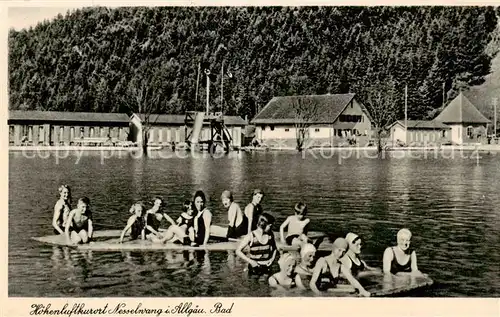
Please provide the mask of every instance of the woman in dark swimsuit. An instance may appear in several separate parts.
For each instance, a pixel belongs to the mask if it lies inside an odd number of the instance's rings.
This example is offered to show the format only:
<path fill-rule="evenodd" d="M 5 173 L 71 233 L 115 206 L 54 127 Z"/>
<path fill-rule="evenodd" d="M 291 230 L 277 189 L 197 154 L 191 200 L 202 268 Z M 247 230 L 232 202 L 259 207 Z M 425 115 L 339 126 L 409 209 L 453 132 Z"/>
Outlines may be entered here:
<path fill-rule="evenodd" d="M 239 205 L 235 202 L 232 193 L 227 190 L 222 193 L 221 198 L 223 206 L 228 209 L 228 220 L 229 222 L 228 227 L 227 238 L 238 238 L 247 234 L 248 232 L 248 220 L 246 216 L 241 210 Z"/>
<path fill-rule="evenodd" d="M 334 242 L 332 252 L 330 255 L 318 259 L 315 266 L 310 282 L 310 287 L 315 293 L 319 294 L 323 291 L 333 289 L 338 289 L 343 292 L 357 289 L 362 296 L 369 297 L 370 293 L 365 290 L 357 280 L 352 277 L 349 270 L 345 269 L 340 260 L 344 255 L 348 247 L 348 244 L 346 240 L 342 238 L 337 238 Z M 338 284 L 341 272 L 347 279 L 351 285 L 340 285 Z"/>
<path fill-rule="evenodd" d="M 54 207 L 54 212 L 52 224 L 54 228 L 54 234 L 64 234 L 65 227 L 67 219 L 71 210 L 71 191 L 69 185 L 61 185 L 58 190 L 60 197 L 56 203 Z"/>
<path fill-rule="evenodd" d="M 401 274 L 408 274 L 419 275 L 423 274 L 418 270 L 416 252 L 410 248 L 411 237 L 412 235 L 408 229 L 401 229 L 397 234 L 397 246 L 389 247 L 385 250 L 383 258 L 383 271 L 385 275 L 394 274 L 392 275 Z"/>
<path fill-rule="evenodd" d="M 91 240 L 93 232 L 92 215 L 89 206 L 90 202 L 87 197 L 83 197 L 78 200 L 78 204 L 77 208 L 71 211 L 68 217 L 65 228 L 65 233 L 67 241 L 72 244 L 87 243 Z"/>
<path fill-rule="evenodd" d="M 341 260 L 342 264 L 348 269 L 349 269 L 353 277 L 358 277 L 362 273 L 361 275 L 366 275 L 370 273 L 380 273 L 380 270 L 369 266 L 360 258 L 361 248 L 362 243 L 361 238 L 357 235 L 353 233 L 348 233 L 345 238 L 349 245 L 348 250 Z"/>
<path fill-rule="evenodd" d="M 297 288 L 301 289 L 305 289 L 301 279 L 300 275 L 296 273 L 295 269 L 297 264 L 296 258 L 290 253 L 284 253 L 278 261 L 280 268 L 280 272 L 273 274 L 268 280 L 269 285 L 274 288 L 282 289 L 283 290 Z"/>
<path fill-rule="evenodd" d="M 141 202 L 137 202 L 132 205 L 130 212 L 134 214 L 129 218 L 126 226 L 123 230 L 120 237 L 120 243 L 122 243 L 125 235 L 129 229 L 131 231 L 130 236 L 131 240 L 136 240 L 140 238 L 143 240 L 145 239 L 145 226 L 146 228 L 145 219 L 145 208 Z"/>
<path fill-rule="evenodd" d="M 194 211 L 196 215 L 194 220 L 195 238 L 195 242 L 199 245 L 207 245 L 210 234 L 210 229 L 212 218 L 212 213 L 206 207 L 206 198 L 205 194 L 201 191 L 197 191 L 194 195 L 193 199 Z"/>

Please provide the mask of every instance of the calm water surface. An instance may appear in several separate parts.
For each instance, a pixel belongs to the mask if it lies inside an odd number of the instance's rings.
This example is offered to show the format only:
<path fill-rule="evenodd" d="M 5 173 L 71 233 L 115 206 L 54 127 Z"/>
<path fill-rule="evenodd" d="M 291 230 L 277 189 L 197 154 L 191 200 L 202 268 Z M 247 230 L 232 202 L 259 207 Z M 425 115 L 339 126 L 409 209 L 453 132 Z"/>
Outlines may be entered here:
<path fill-rule="evenodd" d="M 453 159 L 429 157 L 372 159 L 351 157 L 339 164 L 336 156 L 329 159 L 291 153 L 241 153 L 218 159 L 208 157 L 163 159 L 155 157 L 136 159 L 126 154 L 105 159 L 102 165 L 100 153 L 89 152 L 78 158 L 75 154 L 57 161 L 53 153 L 49 158 L 28 158 L 20 153 L 9 154 L 9 296 L 55 296 L 84 297 L 139 296 L 275 296 L 265 284 L 245 279 L 243 271 L 245 265 L 230 252 L 154 252 L 150 253 L 118 252 L 85 252 L 39 244 L 29 238 L 52 234 L 51 222 L 54 204 L 58 197 L 57 189 L 60 184 L 71 184 L 74 201 L 83 194 L 91 198 L 96 228 L 123 228 L 129 215 L 127 210 L 133 201 L 160 195 L 166 199 L 169 213 L 178 216 L 183 201 L 199 189 L 205 190 L 215 223 L 226 224 L 226 215 L 219 201 L 219 194 L 226 189 L 232 189 L 237 202 L 245 206 L 253 189 L 258 186 L 266 192 L 262 206 L 277 217 L 278 225 L 293 211 L 293 205 L 301 200 L 308 203 L 312 229 L 342 235 L 350 231 L 360 234 L 364 240 L 364 257 L 368 264 L 380 267 L 385 247 L 394 244 L 396 231 L 407 226 L 413 233 L 412 243 L 417 251 L 419 268 L 435 279 L 435 285 L 417 296 L 500 296 L 500 155 L 483 155 L 479 160 L 457 156 Z M 311 295 L 307 291 L 299 296 Z"/>

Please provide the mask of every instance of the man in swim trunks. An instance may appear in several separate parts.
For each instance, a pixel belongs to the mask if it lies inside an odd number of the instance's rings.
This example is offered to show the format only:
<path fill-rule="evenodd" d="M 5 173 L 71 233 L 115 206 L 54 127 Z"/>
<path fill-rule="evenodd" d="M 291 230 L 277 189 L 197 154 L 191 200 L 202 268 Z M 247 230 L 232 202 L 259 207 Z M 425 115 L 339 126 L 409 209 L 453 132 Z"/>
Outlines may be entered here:
<path fill-rule="evenodd" d="M 248 204 L 245 208 L 244 213 L 248 220 L 248 226 L 247 233 L 251 232 L 257 228 L 257 222 L 259 218 L 259 214 L 260 215 L 263 213 L 262 208 L 260 204 L 263 198 L 264 194 L 261 189 L 256 189 L 253 191 L 252 198 L 252 202 Z"/>
<path fill-rule="evenodd" d="M 228 227 L 227 238 L 238 238 L 246 234 L 248 229 L 248 221 L 246 217 L 241 210 L 239 205 L 234 201 L 233 196 L 231 192 L 225 189 L 221 196 L 222 203 L 224 207 L 228 209 L 228 220 L 229 222 Z"/>
<path fill-rule="evenodd" d="M 295 205 L 295 215 L 289 216 L 283 223 L 280 228 L 280 234 L 282 243 L 287 245 L 291 245 L 300 246 L 305 244 L 309 241 L 306 235 L 307 230 L 307 226 L 311 220 L 306 218 L 305 217 L 307 213 L 307 207 L 305 203 L 300 202 Z M 284 231 L 288 226 L 288 230 L 286 239 L 284 235 Z"/>

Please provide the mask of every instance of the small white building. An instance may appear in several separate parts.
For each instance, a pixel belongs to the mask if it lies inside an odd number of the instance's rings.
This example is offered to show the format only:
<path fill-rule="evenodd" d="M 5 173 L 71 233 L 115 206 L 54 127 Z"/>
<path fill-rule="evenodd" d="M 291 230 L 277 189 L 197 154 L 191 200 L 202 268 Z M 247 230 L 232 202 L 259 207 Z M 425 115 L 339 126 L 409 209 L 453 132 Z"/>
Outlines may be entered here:
<path fill-rule="evenodd" d="M 405 128 L 405 121 L 399 120 L 389 126 L 390 134 L 390 142 L 394 145 L 419 146 L 426 145 L 428 146 L 433 145 L 442 145 L 450 142 L 451 133 L 450 132 L 451 128 L 443 123 L 433 120 L 407 120 Z"/>
<path fill-rule="evenodd" d="M 310 107 L 315 107 L 315 114 L 311 121 L 311 125 L 307 127 L 307 146 L 335 146 L 351 144 L 357 144 L 366 145 L 372 137 L 372 120 L 367 110 L 360 102 L 355 99 L 355 94 L 329 94 L 325 95 L 314 95 L 294 96 L 274 97 L 255 117 L 251 122 L 256 126 L 255 137 L 260 143 L 269 145 L 278 144 L 292 147 L 296 146 L 297 132 L 297 123 L 301 120 L 295 105 L 298 101 Z"/>
<path fill-rule="evenodd" d="M 466 97 L 461 91 L 460 94 L 447 105 L 443 110 L 434 120 L 441 122 L 447 125 L 451 128 L 451 141 L 456 144 L 477 143 L 487 143 L 487 127 L 490 122 Z"/>

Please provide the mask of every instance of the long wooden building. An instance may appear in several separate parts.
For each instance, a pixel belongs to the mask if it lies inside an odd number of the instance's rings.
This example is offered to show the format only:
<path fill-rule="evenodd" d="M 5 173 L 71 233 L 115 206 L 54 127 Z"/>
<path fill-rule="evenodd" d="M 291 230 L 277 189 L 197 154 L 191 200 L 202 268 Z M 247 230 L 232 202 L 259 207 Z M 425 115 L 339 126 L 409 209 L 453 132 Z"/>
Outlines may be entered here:
<path fill-rule="evenodd" d="M 33 111 L 10 110 L 8 119 L 9 131 L 9 144 L 14 146 L 25 145 L 42 145 L 46 146 L 55 145 L 68 145 L 85 144 L 91 142 L 95 144 L 104 143 L 108 141 L 115 143 L 128 140 L 130 119 L 127 114 L 121 113 L 101 113 L 77 112 Z"/>

